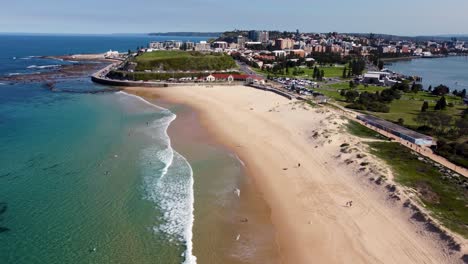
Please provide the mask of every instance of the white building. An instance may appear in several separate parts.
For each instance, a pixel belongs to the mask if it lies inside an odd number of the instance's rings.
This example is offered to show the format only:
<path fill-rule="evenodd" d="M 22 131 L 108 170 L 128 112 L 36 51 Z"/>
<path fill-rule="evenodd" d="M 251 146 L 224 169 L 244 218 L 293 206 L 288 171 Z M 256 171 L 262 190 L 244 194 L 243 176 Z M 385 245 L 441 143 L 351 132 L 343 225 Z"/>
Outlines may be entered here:
<path fill-rule="evenodd" d="M 107 58 L 117 58 L 119 57 L 119 53 L 118 51 L 114 51 L 110 50 L 104 54 L 104 57 Z"/>

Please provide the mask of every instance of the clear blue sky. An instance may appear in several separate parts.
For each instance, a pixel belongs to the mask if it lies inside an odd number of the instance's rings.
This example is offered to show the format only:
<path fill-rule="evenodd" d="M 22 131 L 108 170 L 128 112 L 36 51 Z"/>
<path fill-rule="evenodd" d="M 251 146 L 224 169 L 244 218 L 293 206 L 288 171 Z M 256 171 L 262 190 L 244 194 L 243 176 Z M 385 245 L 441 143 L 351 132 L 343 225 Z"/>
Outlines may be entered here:
<path fill-rule="evenodd" d="M 221 31 L 237 29 L 300 30 L 310 32 L 370 32 L 406 35 L 417 35 L 459 33 L 468 33 L 468 0 L 391 0 L 387 1 L 375 0 L 239 0 L 232 1 L 212 0 L 10 0 L 3 0 L 0 6 L 0 32 L 61 33 L 135 33 L 181 31 Z"/>

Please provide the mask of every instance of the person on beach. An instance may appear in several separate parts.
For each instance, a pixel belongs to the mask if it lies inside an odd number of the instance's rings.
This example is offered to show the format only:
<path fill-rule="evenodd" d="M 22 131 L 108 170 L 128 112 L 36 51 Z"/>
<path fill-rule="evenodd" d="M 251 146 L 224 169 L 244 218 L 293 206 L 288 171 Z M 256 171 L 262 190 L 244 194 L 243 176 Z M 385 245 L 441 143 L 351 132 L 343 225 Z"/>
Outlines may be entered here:
<path fill-rule="evenodd" d="M 298 163 L 298 167 L 301 167 L 301 165 L 302 164 Z"/>

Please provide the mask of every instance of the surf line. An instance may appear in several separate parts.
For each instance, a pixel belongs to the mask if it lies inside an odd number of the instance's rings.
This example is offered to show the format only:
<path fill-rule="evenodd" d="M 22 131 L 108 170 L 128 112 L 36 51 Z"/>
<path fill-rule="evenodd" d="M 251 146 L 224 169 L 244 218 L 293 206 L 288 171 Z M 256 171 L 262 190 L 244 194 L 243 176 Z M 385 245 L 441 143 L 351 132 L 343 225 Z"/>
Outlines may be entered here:
<path fill-rule="evenodd" d="M 188 219 L 186 228 L 184 231 L 184 238 L 185 242 L 186 250 L 183 254 L 185 258 L 183 264 L 197 264 L 197 258 L 193 254 L 193 234 L 194 212 L 194 184 L 193 169 L 188 161 L 185 157 L 173 150 L 174 154 L 178 154 L 184 161 L 188 166 L 190 170 L 190 188 L 189 192 L 190 206 L 190 219 Z M 138 100 L 157 109 L 171 113 L 172 117 L 168 123 L 164 131 L 165 135 L 168 139 L 168 147 L 172 149 L 170 138 L 167 133 L 167 130 L 170 124 L 176 119 L 177 115 L 173 113 L 168 109 L 161 107 L 150 102 L 139 96 L 127 93 L 123 91 L 120 91 L 115 94 L 124 95 Z M 165 172 L 166 174 L 170 164 L 166 165 Z"/>

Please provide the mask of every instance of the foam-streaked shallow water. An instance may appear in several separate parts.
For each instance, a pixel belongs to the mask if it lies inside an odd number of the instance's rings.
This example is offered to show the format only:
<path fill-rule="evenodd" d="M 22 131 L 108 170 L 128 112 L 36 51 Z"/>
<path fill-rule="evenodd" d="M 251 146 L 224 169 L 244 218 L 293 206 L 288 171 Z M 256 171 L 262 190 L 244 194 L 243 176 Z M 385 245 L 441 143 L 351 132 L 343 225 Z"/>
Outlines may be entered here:
<path fill-rule="evenodd" d="M 105 88 L 94 84 L 85 76 L 81 78 L 60 81 L 56 85 L 56 93 L 43 88 L 43 83 L 2 84 L 0 90 L 0 243 L 0 263 L 183 263 L 196 263 L 196 258 L 192 254 L 193 201 L 193 173 L 187 160 L 173 149 L 166 130 L 176 116 L 168 110 L 153 105 L 140 98 L 120 92 L 94 95 L 62 92 L 61 91 L 85 92 Z M 0 75 L 7 76 L 13 74 L 33 74 L 39 71 L 50 70 L 68 63 L 57 60 L 41 59 L 35 56 L 68 54 L 70 50 L 85 52 L 103 52 L 109 49 L 124 50 L 122 44 L 146 45 L 153 38 L 143 37 L 118 39 L 105 37 L 9 36 L 0 36 Z M 67 47 L 57 50 L 50 49 L 58 44 L 71 43 L 77 40 L 90 46 Z"/>
<path fill-rule="evenodd" d="M 170 263 L 257 263 L 261 262 L 276 263 L 277 253 L 274 242 L 274 232 L 269 219 L 269 209 L 243 172 L 243 163 L 235 154 L 212 142 L 199 126 L 198 121 L 191 118 L 193 111 L 185 107 L 170 105 L 165 109 L 134 95 L 123 93 L 88 94 L 106 87 L 93 84 L 85 75 L 83 78 L 63 79 L 55 83 L 53 93 L 42 83 L 0 83 L 0 263 Z M 43 36 L 0 36 L 0 75 L 19 74 L 32 74 L 53 69 L 69 62 L 37 58 L 41 55 L 60 55 L 72 53 L 103 52 L 109 49 L 125 50 L 131 46 L 141 46 L 158 38 L 152 37 Z M 173 139 L 168 136 L 168 126 L 172 126 Z M 249 218 L 248 225 L 238 220 Z M 238 196 L 234 190 L 242 190 Z"/>
<path fill-rule="evenodd" d="M 157 144 L 146 147 L 142 150 L 140 161 L 146 189 L 146 198 L 156 204 L 156 207 L 160 214 L 158 218 L 158 225 L 154 226 L 153 230 L 158 233 L 166 237 L 170 243 L 181 244 L 187 248 L 184 254 L 185 259 L 184 263 L 196 263 L 196 258 L 192 253 L 192 231 L 194 218 L 193 213 L 194 209 L 193 172 L 191 167 L 187 160 L 173 149 L 171 145 L 171 140 L 166 131 L 171 123 L 177 116 L 168 110 L 155 105 L 139 97 L 122 92 L 118 92 L 118 94 L 129 97 L 134 100 L 138 100 L 161 111 L 164 116 L 146 125 L 151 129 L 144 131 L 148 137 L 153 138 Z"/>

